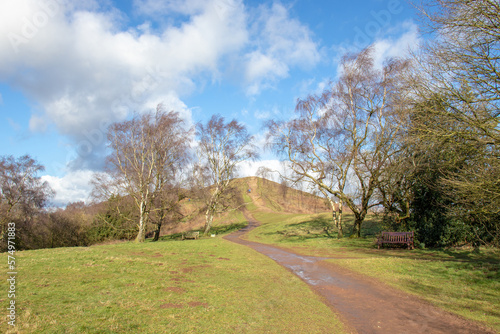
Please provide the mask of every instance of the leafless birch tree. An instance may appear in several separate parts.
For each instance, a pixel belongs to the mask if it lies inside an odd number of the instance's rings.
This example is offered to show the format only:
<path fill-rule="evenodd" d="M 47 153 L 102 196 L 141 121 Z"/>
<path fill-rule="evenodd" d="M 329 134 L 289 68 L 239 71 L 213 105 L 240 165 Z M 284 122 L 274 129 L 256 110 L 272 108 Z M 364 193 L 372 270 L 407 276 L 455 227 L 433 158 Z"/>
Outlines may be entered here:
<path fill-rule="evenodd" d="M 223 117 L 215 115 L 205 124 L 198 123 L 196 133 L 199 140 L 198 155 L 199 162 L 196 168 L 200 186 L 210 191 L 210 195 L 206 197 L 206 205 L 204 234 L 206 234 L 210 231 L 215 214 L 221 211 L 221 201 L 227 192 L 231 180 L 235 175 L 237 165 L 243 161 L 255 159 L 257 156 L 257 149 L 252 143 L 253 137 L 249 135 L 245 127 L 235 120 L 226 123 Z"/>
<path fill-rule="evenodd" d="M 95 189 L 102 194 L 109 196 L 113 194 L 127 195 L 132 197 L 139 213 L 138 232 L 136 241 L 141 242 L 145 241 L 146 228 L 152 212 L 167 211 L 172 202 L 166 200 L 164 193 L 174 186 L 179 169 L 186 161 L 188 154 L 190 138 L 190 131 L 185 129 L 184 123 L 177 112 L 165 112 L 160 104 L 155 112 L 136 116 L 131 120 L 112 124 L 109 128 L 107 136 L 112 153 L 107 160 L 107 166 L 108 182 L 95 182 Z M 159 229 L 165 216 L 160 212 L 157 224 Z"/>
<path fill-rule="evenodd" d="M 321 95 L 310 95 L 306 99 L 298 101 L 296 109 L 299 117 L 287 122 L 268 122 L 268 142 L 273 151 L 281 154 L 293 171 L 297 179 L 309 180 L 325 193 L 329 193 L 339 199 L 341 205 L 346 204 L 355 215 L 353 234 L 359 237 L 362 223 L 371 207 L 381 204 L 374 197 L 382 171 L 388 160 L 398 149 L 396 141 L 400 129 L 399 112 L 399 93 L 400 77 L 407 65 L 405 61 L 388 60 L 381 70 L 376 68 L 372 57 L 373 49 L 369 48 L 355 55 L 347 55 L 342 59 L 340 79 Z M 340 235 L 342 234 L 341 220 L 335 218 Z M 330 199 L 332 210 L 335 216 L 334 202 Z"/>

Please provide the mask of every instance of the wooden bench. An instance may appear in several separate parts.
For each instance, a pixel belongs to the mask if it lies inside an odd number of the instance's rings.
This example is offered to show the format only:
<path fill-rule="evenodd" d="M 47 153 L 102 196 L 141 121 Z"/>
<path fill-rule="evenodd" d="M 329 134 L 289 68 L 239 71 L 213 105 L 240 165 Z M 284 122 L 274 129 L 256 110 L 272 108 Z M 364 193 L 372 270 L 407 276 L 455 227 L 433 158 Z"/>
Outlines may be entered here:
<path fill-rule="evenodd" d="M 414 249 L 414 232 L 412 231 L 410 232 L 384 232 L 379 236 L 377 241 L 378 249 L 384 244 L 406 244 L 408 247 L 408 249 Z"/>
<path fill-rule="evenodd" d="M 199 236 L 200 232 L 198 231 L 194 232 L 190 231 L 192 232 L 186 232 L 182 234 L 182 240 L 189 239 L 195 239 L 195 240 L 199 238 Z"/>

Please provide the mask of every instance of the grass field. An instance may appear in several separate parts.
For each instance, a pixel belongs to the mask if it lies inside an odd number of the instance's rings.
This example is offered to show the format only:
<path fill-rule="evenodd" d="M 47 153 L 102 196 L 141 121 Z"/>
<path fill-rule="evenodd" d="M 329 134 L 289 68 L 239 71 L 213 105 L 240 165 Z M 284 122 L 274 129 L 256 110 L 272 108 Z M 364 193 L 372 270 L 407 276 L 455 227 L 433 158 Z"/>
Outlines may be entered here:
<path fill-rule="evenodd" d="M 17 325 L 14 330 L 2 322 L 1 332 L 10 333 L 262 333 L 343 333 L 343 327 L 336 317 L 301 280 L 266 257 L 246 247 L 216 237 L 197 240 L 180 241 L 172 240 L 141 244 L 127 242 L 83 248 L 66 248 L 16 252 L 18 271 L 16 286 Z M 1 280 L 0 289 L 4 292 L 0 302 L 5 313 L 8 302 L 6 280 Z M 6 266 L 2 266 L 3 271 L 7 272 Z"/>
<path fill-rule="evenodd" d="M 266 257 L 246 247 L 221 239 L 222 235 L 245 226 L 244 215 L 237 210 L 217 218 L 213 231 L 218 237 L 180 241 L 180 234 L 165 236 L 158 242 L 139 244 L 128 242 L 80 248 L 64 248 L 16 252 L 16 327 L 12 328 L 2 321 L 0 332 L 11 333 L 280 333 L 342 333 L 346 331 L 336 316 L 301 280 Z M 373 238 L 382 228 L 376 216 L 368 216 L 362 227 L 363 239 L 332 238 L 324 233 L 324 224 L 330 224 L 330 214 L 283 214 L 284 202 L 269 204 L 273 196 L 255 202 L 257 187 L 251 194 L 245 193 L 249 185 L 245 184 L 244 200 L 249 203 L 246 207 L 262 225 L 248 234 L 248 239 L 291 249 L 301 254 L 334 258 L 328 260 L 420 297 L 442 308 L 491 327 L 500 332 L 500 251 L 484 248 L 478 253 L 471 250 L 393 249 L 377 250 Z M 7 279 L 0 281 L 0 302 L 6 315 L 9 301 Z M 345 214 L 345 228 L 347 236 L 354 217 Z M 7 273 L 7 253 L 0 269 Z"/>
<path fill-rule="evenodd" d="M 329 214 L 312 215 L 280 214 L 254 212 L 255 218 L 262 222 L 262 226 L 250 232 L 248 239 L 292 249 L 303 254 L 336 258 L 330 261 L 366 275 L 376 278 L 389 285 L 420 297 L 440 307 L 469 319 L 478 321 L 500 332 L 500 251 L 493 249 L 483 249 L 478 253 L 471 249 L 451 250 L 420 249 L 409 251 L 405 249 L 377 249 L 374 236 L 379 227 L 376 216 L 371 216 L 364 224 L 365 238 L 357 239 L 344 238 L 340 240 L 328 237 L 323 230 L 323 225 L 329 223 Z M 345 220 L 348 231 L 354 217 L 347 215 Z"/>

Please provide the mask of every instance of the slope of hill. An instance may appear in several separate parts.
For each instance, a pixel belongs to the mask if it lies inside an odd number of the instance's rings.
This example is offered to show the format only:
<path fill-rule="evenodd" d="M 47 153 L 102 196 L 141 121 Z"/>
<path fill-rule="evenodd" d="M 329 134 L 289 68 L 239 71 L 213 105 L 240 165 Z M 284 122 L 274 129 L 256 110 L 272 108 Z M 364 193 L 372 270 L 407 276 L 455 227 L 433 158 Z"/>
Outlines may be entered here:
<path fill-rule="evenodd" d="M 302 191 L 265 179 L 257 177 L 248 177 L 236 180 L 245 184 L 248 186 L 247 195 L 258 208 L 264 211 L 295 213 L 316 213 L 330 210 L 324 199 L 307 192 Z"/>
<path fill-rule="evenodd" d="M 247 209 L 256 209 L 263 212 L 298 213 L 316 213 L 328 211 L 329 207 L 324 199 L 309 193 L 288 187 L 270 180 L 257 177 L 246 177 L 232 180 L 232 186 L 237 189 L 237 194 L 241 195 L 240 204 L 237 208 L 231 209 L 227 212 L 216 216 L 214 220 L 214 226 L 227 225 L 246 221 L 241 211 Z M 183 200 L 181 211 L 186 217 L 181 223 L 173 226 L 163 226 L 161 235 L 164 235 L 182 232 L 195 229 L 201 229 L 204 225 L 205 218 L 203 209 L 204 205 L 202 199 L 191 198 Z"/>

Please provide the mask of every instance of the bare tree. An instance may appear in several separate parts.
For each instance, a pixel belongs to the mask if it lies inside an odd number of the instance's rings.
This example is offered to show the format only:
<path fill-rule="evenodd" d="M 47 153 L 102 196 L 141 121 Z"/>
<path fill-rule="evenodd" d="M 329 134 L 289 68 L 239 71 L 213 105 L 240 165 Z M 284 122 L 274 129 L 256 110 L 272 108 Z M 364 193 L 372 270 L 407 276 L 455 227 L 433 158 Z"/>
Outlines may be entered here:
<path fill-rule="evenodd" d="M 112 194 L 127 195 L 132 197 L 139 212 L 138 234 L 135 241 L 141 242 L 145 241 L 146 228 L 152 212 L 169 210 L 173 202 L 166 200 L 164 193 L 173 189 L 180 166 L 185 163 L 188 157 L 190 131 L 185 129 L 184 123 L 177 112 L 165 112 L 159 104 L 155 113 L 137 115 L 131 120 L 112 124 L 108 130 L 108 140 L 112 153 L 107 160 L 107 173 L 110 177 L 103 177 L 104 182 L 93 182 L 96 192 L 108 197 Z M 156 221 L 160 228 L 165 218 L 160 212 L 160 218 Z"/>
<path fill-rule="evenodd" d="M 45 168 L 27 155 L 17 159 L 12 156 L 0 157 L 0 215 L 1 237 L 2 245 L 6 240 L 8 223 L 15 221 L 21 221 L 25 222 L 29 220 L 47 205 L 48 201 L 56 194 L 50 187 L 47 182 L 43 182 L 38 174 Z M 21 238 L 21 234 L 17 233 L 16 237 Z"/>
<path fill-rule="evenodd" d="M 157 241 L 159 237 L 162 225 L 168 222 L 173 222 L 177 220 L 181 217 L 179 205 L 180 201 L 186 197 L 186 192 L 182 186 L 185 181 L 183 174 L 190 159 L 190 148 L 188 139 L 192 136 L 191 130 L 185 131 L 183 122 L 179 118 L 169 120 L 165 119 L 161 122 L 157 122 L 158 131 L 162 135 L 156 147 L 157 164 L 152 202 L 154 216 L 153 220 L 156 226 L 153 237 L 153 241 Z"/>
<path fill-rule="evenodd" d="M 270 180 L 273 172 L 271 169 L 265 166 L 260 166 L 257 171 L 256 174 L 258 176 L 262 178 L 266 181 Z"/>
<path fill-rule="evenodd" d="M 262 178 L 262 186 L 260 190 L 261 192 L 261 197 L 265 195 L 263 193 L 264 191 L 266 189 L 264 189 L 268 183 L 270 178 L 271 178 L 272 174 L 273 171 L 269 168 L 264 166 L 260 166 L 257 171 L 256 174 L 258 176 Z"/>
<path fill-rule="evenodd" d="M 210 195 L 206 197 L 206 205 L 204 234 L 206 234 L 210 231 L 215 213 L 221 211 L 221 201 L 223 197 L 227 192 L 231 180 L 235 175 L 236 169 L 238 164 L 244 161 L 257 158 L 257 152 L 256 148 L 252 143 L 253 137 L 249 135 L 245 127 L 235 120 L 225 124 L 224 118 L 218 115 L 213 115 L 206 125 L 198 123 L 196 133 L 199 140 L 198 155 L 198 164 L 196 168 L 197 176 L 200 185 L 206 189 L 210 189 Z"/>
<path fill-rule="evenodd" d="M 339 171 L 345 170 L 345 161 L 337 158 L 341 156 L 336 149 L 342 146 L 334 146 L 336 129 L 330 128 L 329 116 L 324 112 L 325 102 L 322 97 L 308 96 L 307 105 L 305 101 L 300 101 L 297 108 L 301 108 L 299 118 L 286 122 L 269 121 L 268 126 L 268 144 L 274 152 L 282 155 L 287 162 L 283 164 L 284 173 L 279 173 L 283 184 L 287 189 L 290 184 L 309 182 L 320 191 L 331 206 L 333 222 L 337 228 L 339 239 L 344 235 L 341 222 L 341 213 L 337 214 L 337 207 L 330 194 L 336 196 L 342 200 L 342 194 L 347 180 L 347 172 L 339 175 Z"/>
<path fill-rule="evenodd" d="M 307 180 L 320 189 L 338 198 L 341 206 L 345 203 L 356 216 L 352 234 L 360 237 L 361 225 L 370 208 L 380 204 L 374 198 L 381 174 L 388 160 L 398 149 L 396 142 L 397 136 L 400 131 L 399 99 L 400 77 L 407 65 L 406 61 L 388 60 L 380 71 L 375 67 L 372 54 L 374 49 L 369 48 L 355 55 L 346 55 L 341 62 L 342 74 L 336 83 L 319 96 L 311 95 L 305 99 L 298 101 L 296 109 L 299 117 L 287 122 L 268 122 L 268 142 L 274 152 L 281 153 L 288 162 L 297 179 Z M 340 220 L 334 219 L 340 234 L 342 233 Z M 331 201 L 332 211 L 336 208 Z"/>
<path fill-rule="evenodd" d="M 158 241 L 161 231 L 161 227 L 167 224 L 172 224 L 175 222 L 180 220 L 183 216 L 180 209 L 180 202 L 187 197 L 187 190 L 182 188 L 182 179 L 173 179 L 167 184 L 160 187 L 153 199 L 152 219 L 151 219 L 155 227 L 153 235 L 153 241 Z"/>

